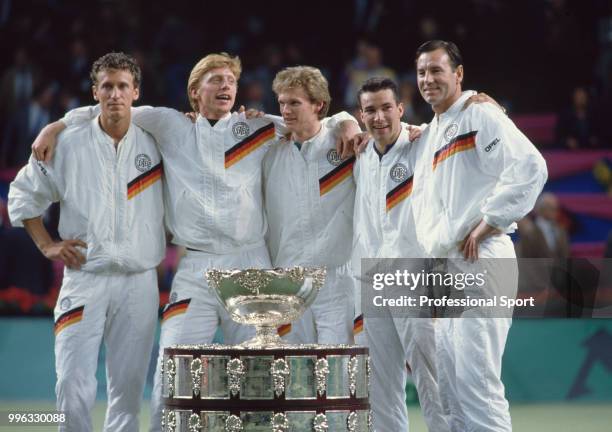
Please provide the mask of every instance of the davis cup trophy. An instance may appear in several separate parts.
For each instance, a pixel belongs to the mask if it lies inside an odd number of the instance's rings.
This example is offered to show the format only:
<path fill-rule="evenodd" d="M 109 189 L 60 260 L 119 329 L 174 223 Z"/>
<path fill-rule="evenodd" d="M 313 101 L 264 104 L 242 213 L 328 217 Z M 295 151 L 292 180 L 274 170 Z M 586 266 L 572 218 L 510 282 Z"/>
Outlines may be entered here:
<path fill-rule="evenodd" d="M 277 333 L 277 328 L 298 318 L 314 300 L 325 279 L 325 269 L 295 267 L 290 269 L 209 270 L 206 275 L 210 287 L 235 321 L 256 326 L 256 337 L 237 346 L 219 345 L 183 345 L 166 348 L 164 352 L 162 393 L 165 404 L 161 429 L 165 432 L 364 432 L 372 430 L 368 398 L 369 360 L 367 348 L 341 345 L 291 345 L 283 343 Z"/>

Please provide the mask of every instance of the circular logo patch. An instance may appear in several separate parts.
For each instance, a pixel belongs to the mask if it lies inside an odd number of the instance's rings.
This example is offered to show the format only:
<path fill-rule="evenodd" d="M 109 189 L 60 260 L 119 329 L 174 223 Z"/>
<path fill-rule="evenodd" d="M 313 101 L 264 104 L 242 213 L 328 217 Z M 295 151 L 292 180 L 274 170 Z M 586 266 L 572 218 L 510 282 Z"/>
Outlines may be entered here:
<path fill-rule="evenodd" d="M 151 169 L 152 163 L 152 162 L 149 156 L 145 154 L 138 154 L 135 159 L 135 166 L 137 170 L 141 172 L 145 172 Z"/>
<path fill-rule="evenodd" d="M 337 166 L 341 164 L 342 160 L 340 156 L 336 150 L 334 149 L 328 151 L 327 155 L 327 159 L 329 163 L 335 166 Z"/>
<path fill-rule="evenodd" d="M 391 168 L 390 173 L 390 178 L 394 181 L 398 183 L 400 183 L 408 178 L 408 170 L 406 166 L 400 163 L 397 163 Z"/>
<path fill-rule="evenodd" d="M 444 132 L 444 137 L 446 141 L 449 141 L 456 136 L 459 128 L 457 123 L 453 123 L 447 127 Z"/>
<path fill-rule="evenodd" d="M 232 127 L 232 132 L 235 138 L 238 139 L 243 139 L 249 136 L 250 132 L 250 129 L 247 123 L 243 122 L 236 122 Z"/>
<path fill-rule="evenodd" d="M 176 302 L 178 297 L 178 296 L 177 292 L 172 292 L 169 298 L 169 302 L 172 303 Z"/>
<path fill-rule="evenodd" d="M 66 297 L 62 299 L 60 303 L 60 309 L 64 311 L 69 309 L 72 303 L 71 304 L 71 299 L 68 297 Z"/>

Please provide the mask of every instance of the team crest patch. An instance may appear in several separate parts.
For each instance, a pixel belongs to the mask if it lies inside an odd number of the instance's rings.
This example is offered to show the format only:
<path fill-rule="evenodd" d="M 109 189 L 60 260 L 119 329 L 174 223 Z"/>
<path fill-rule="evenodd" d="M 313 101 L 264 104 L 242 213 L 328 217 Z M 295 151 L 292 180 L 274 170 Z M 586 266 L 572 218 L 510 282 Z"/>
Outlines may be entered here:
<path fill-rule="evenodd" d="M 234 138 L 240 140 L 246 138 L 250 133 L 250 129 L 247 123 L 243 122 L 236 122 L 232 127 L 232 131 Z"/>
<path fill-rule="evenodd" d="M 172 303 L 176 302 L 178 297 L 178 296 L 177 292 L 172 292 L 169 298 L 169 302 Z"/>
<path fill-rule="evenodd" d="M 408 170 L 406 166 L 401 163 L 397 163 L 391 168 L 390 173 L 390 178 L 395 182 L 400 183 L 408 178 Z"/>
<path fill-rule="evenodd" d="M 62 299 L 60 303 L 60 309 L 63 311 L 67 310 L 71 307 L 72 303 L 70 298 L 68 297 L 66 297 Z"/>
<path fill-rule="evenodd" d="M 135 166 L 137 170 L 141 172 L 145 172 L 151 169 L 152 163 L 152 162 L 149 156 L 145 154 L 138 154 L 135 159 Z"/>
<path fill-rule="evenodd" d="M 444 132 L 444 137 L 446 141 L 449 141 L 456 136 L 458 131 L 459 127 L 457 123 L 453 123 L 447 127 Z"/>
<path fill-rule="evenodd" d="M 327 155 L 327 159 L 330 164 L 336 166 L 340 165 L 342 161 L 341 157 L 335 149 L 333 149 L 328 151 Z"/>

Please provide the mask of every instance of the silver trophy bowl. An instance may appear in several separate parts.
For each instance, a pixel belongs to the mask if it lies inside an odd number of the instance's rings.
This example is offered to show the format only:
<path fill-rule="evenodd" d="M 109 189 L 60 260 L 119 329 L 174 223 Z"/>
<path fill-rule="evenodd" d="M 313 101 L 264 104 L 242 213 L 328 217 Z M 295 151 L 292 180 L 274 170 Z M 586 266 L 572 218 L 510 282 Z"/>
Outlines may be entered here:
<path fill-rule="evenodd" d="M 209 284 L 234 321 L 242 324 L 256 326 L 256 336 L 252 339 L 240 345 L 250 348 L 276 347 L 285 345 L 278 335 L 277 328 L 282 325 L 290 323 L 300 317 L 307 307 L 311 305 L 325 280 L 326 272 L 325 267 L 295 267 L 287 269 L 281 269 L 210 270 L 205 273 Z"/>

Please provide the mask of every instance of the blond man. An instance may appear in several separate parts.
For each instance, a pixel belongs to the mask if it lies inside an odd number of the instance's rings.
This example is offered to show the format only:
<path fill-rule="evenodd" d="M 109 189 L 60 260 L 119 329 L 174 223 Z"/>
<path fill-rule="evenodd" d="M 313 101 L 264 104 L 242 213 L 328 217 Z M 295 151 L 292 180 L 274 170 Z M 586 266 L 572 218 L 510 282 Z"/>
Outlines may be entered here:
<path fill-rule="evenodd" d="M 289 139 L 279 139 L 264 158 L 264 183 L 265 207 L 269 225 L 267 240 L 273 265 L 281 267 L 299 266 L 327 266 L 326 282 L 308 313 L 292 326 L 285 338 L 291 342 L 335 344 L 352 342 L 353 295 L 348 263 L 351 249 L 353 208 L 355 189 L 352 172 L 355 157 L 341 158 L 336 148 L 336 132 L 338 123 L 344 121 L 357 122 L 353 117 L 342 112 L 330 118 L 326 117 L 331 99 L 327 81 L 318 69 L 306 66 L 289 67 L 278 73 L 273 83 L 273 89 L 277 96 L 281 115 L 290 134 Z"/>

